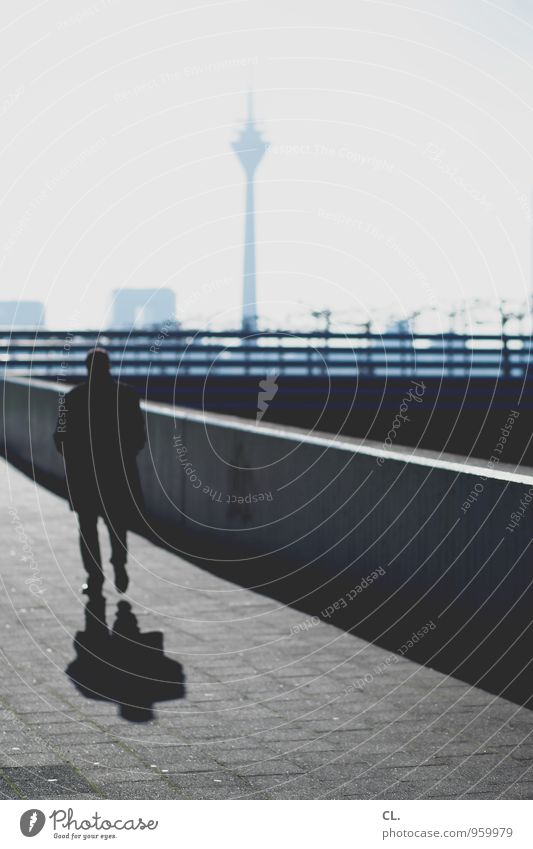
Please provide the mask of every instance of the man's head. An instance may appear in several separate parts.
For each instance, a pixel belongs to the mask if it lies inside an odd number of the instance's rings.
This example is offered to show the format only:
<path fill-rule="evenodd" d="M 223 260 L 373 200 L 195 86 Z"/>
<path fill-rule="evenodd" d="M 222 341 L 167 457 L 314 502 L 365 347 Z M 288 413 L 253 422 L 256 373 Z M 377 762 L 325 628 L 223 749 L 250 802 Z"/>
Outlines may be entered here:
<path fill-rule="evenodd" d="M 92 380 L 97 380 L 110 376 L 110 362 L 108 352 L 103 348 L 97 348 L 99 347 L 89 350 L 86 358 L 86 362 L 89 378 Z"/>

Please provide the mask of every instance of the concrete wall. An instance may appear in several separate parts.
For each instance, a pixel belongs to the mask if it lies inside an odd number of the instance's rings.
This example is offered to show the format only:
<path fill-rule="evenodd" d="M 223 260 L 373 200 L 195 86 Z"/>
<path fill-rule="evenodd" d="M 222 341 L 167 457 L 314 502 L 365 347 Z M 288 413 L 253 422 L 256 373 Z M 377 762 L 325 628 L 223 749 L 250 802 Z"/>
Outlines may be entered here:
<path fill-rule="evenodd" d="M 470 612 L 508 611 L 532 583 L 531 555 L 528 551 L 533 510 L 527 499 L 533 476 L 499 465 L 490 470 L 457 458 L 389 450 L 374 444 L 359 445 L 356 440 L 338 440 L 276 426 L 256 426 L 248 421 L 145 403 L 149 444 L 138 457 L 149 520 L 173 530 L 172 544 L 192 532 L 216 544 L 219 563 L 241 561 L 252 576 L 261 562 L 287 563 L 296 582 L 312 575 L 316 586 L 342 574 L 345 584 L 353 586 L 379 566 L 386 572 L 375 584 L 379 598 L 427 599 L 427 609 L 434 617 L 446 610 Z M 8 460 L 32 465 L 38 477 L 63 478 L 62 459 L 51 442 L 58 410 L 58 389 L 40 381 L 5 380 L 2 385 L 1 438 Z M 507 528 L 513 514 L 520 510 L 521 498 L 525 513 L 511 533 Z"/>

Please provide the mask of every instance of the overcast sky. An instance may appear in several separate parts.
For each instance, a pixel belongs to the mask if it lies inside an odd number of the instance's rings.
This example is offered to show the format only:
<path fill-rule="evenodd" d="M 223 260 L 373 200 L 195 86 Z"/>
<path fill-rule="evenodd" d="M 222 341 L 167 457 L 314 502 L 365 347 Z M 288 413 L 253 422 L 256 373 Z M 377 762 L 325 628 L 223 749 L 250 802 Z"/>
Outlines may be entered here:
<path fill-rule="evenodd" d="M 257 251 L 259 312 L 271 325 L 302 319 L 313 310 L 328 308 L 349 320 L 388 311 L 400 315 L 430 304 L 438 310 L 466 298 L 493 296 L 524 299 L 531 290 L 533 151 L 533 14 L 528 0 L 410 0 L 406 2 L 367 0 L 231 0 L 227 2 L 112 0 L 4 0 L 0 13 L 0 172 L 0 270 L 3 298 L 30 298 L 45 301 L 48 327 L 103 327 L 112 289 L 122 286 L 174 288 L 178 316 L 187 321 L 238 324 L 240 311 L 244 197 L 243 172 L 229 146 L 244 119 L 247 87 L 254 86 L 257 122 L 272 146 L 257 172 Z"/>

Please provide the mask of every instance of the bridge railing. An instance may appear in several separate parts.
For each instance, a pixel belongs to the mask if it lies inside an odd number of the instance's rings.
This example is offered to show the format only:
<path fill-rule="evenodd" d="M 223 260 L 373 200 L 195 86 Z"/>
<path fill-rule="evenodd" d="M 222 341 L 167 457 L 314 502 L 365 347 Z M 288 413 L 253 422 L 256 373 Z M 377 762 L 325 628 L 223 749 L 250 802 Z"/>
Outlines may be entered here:
<path fill-rule="evenodd" d="M 381 335 L 366 333 L 299 333 L 265 332 L 249 337 L 239 331 L 161 330 L 110 331 L 0 331 L 0 362 L 6 372 L 55 380 L 57 376 L 75 378 L 84 373 L 84 358 L 90 346 L 101 345 L 108 349 L 116 372 L 124 376 L 150 374 L 176 377 L 206 374 L 234 376 L 275 374 L 296 376 L 367 377 L 398 376 L 407 374 L 431 377 L 501 376 L 522 378 L 528 374 L 531 351 L 531 336 L 481 334 L 473 336 L 452 334 L 421 334 L 389 333 Z"/>

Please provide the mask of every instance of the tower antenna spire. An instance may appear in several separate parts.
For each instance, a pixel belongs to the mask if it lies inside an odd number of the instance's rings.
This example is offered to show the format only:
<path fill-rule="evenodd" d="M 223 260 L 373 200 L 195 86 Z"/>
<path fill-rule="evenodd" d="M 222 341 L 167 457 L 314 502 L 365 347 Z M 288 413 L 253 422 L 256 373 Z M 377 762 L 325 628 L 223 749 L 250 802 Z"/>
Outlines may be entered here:
<path fill-rule="evenodd" d="M 253 125 L 254 123 L 254 110 L 253 95 L 253 91 L 251 87 L 248 91 L 247 102 L 248 100 L 248 114 L 247 123 Z"/>

